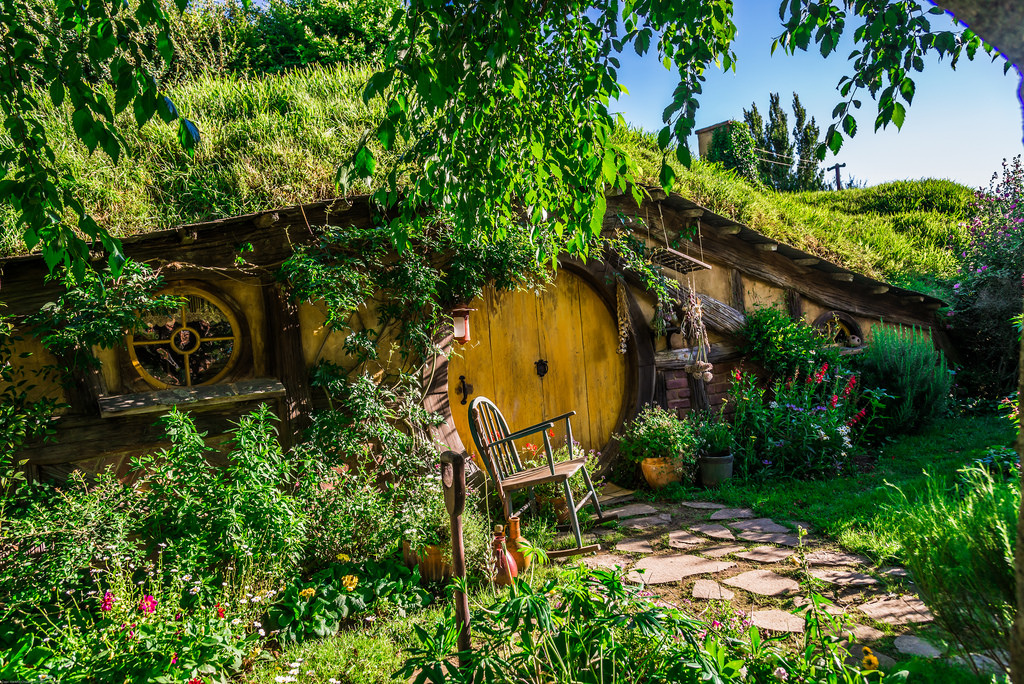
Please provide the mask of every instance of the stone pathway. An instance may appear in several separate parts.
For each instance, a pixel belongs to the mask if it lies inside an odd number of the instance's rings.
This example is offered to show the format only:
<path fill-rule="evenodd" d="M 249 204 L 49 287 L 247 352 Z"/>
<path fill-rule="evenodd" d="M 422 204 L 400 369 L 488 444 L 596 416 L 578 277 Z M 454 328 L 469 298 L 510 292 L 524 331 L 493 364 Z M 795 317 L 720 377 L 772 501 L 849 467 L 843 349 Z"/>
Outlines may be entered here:
<path fill-rule="evenodd" d="M 851 661 L 861 661 L 863 647 L 868 644 L 884 669 L 896 661 L 874 647 L 879 644 L 899 658 L 915 657 L 932 658 L 943 656 L 943 650 L 909 631 L 927 627 L 934 617 L 912 591 L 905 569 L 896 567 L 873 568 L 870 559 L 806 535 L 802 540 L 795 532 L 801 528 L 808 534 L 812 526 L 802 522 L 760 517 L 750 508 L 731 508 L 708 501 L 689 501 L 676 506 L 631 503 L 608 512 L 618 515 L 619 522 L 592 531 L 599 536 L 615 533 L 627 535 L 611 550 L 579 560 L 592 569 L 622 568 L 629 580 L 647 585 L 660 605 L 676 606 L 693 601 L 699 611 L 706 601 L 727 601 L 755 625 L 768 632 L 799 634 L 804 631 L 804 611 L 809 603 L 800 566 L 801 558 L 809 567 L 808 574 L 817 580 L 814 590 L 830 600 L 822 609 L 842 622 L 841 631 L 847 635 Z"/>

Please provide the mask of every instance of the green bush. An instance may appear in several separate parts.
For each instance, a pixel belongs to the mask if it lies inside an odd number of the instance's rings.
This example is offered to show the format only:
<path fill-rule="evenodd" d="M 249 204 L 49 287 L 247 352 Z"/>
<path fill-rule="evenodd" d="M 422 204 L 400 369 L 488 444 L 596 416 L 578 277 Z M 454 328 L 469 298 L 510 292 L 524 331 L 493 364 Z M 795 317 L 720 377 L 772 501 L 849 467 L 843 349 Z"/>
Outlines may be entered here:
<path fill-rule="evenodd" d="M 757 164 L 757 159 L 754 151 L 755 141 L 746 123 L 737 121 L 730 121 L 727 125 L 716 129 L 713 133 L 707 154 L 708 161 L 721 163 L 724 168 L 734 171 L 741 177 L 758 186 L 761 184 Z"/>
<path fill-rule="evenodd" d="M 691 425 L 679 419 L 675 412 L 651 404 L 644 407 L 637 416 L 626 425 L 624 434 L 620 438 L 620 455 L 630 461 L 639 462 L 647 458 L 662 458 L 681 459 L 683 465 L 692 467 L 696 462 L 697 440 Z"/>
<path fill-rule="evenodd" d="M 759 307 L 747 313 L 743 329 L 740 334 L 742 339 L 740 350 L 746 357 L 766 370 L 774 378 L 791 376 L 799 372 L 805 375 L 824 362 L 836 366 L 839 353 L 826 347 L 828 340 L 818 331 L 801 319 L 795 321 L 786 313 L 775 307 Z"/>
<path fill-rule="evenodd" d="M 1017 521 L 1021 503 L 1019 480 L 1005 482 L 995 479 L 985 468 L 971 467 L 960 471 L 959 479 L 953 485 L 940 475 L 932 478 L 922 499 L 911 503 L 901 491 L 892 509 L 898 513 L 905 563 L 921 596 L 945 631 L 955 639 L 965 653 L 984 652 L 997 660 L 1008 672 L 1010 664 L 1004 650 L 1010 641 L 1015 611 L 1015 589 L 1014 558 Z"/>
<path fill-rule="evenodd" d="M 890 396 L 879 416 L 890 430 L 910 432 L 920 429 L 948 412 L 950 394 L 952 389 L 953 377 L 941 352 L 936 351 L 929 335 L 917 328 L 890 327 L 873 325 L 871 342 L 857 360 L 865 386 L 884 388 Z"/>

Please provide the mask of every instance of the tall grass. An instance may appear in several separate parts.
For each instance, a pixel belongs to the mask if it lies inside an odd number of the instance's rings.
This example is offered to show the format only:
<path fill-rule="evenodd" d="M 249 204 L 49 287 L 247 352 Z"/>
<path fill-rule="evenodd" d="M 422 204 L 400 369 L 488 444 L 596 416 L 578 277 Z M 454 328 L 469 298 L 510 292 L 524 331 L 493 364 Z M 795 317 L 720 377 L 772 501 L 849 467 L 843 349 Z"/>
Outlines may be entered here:
<path fill-rule="evenodd" d="M 955 639 L 965 654 L 983 651 L 1009 671 L 1008 647 L 1015 611 L 1014 551 L 1017 519 L 1021 501 L 1019 487 L 1014 478 L 1005 483 L 996 480 L 984 468 L 972 467 L 961 470 L 959 481 L 952 485 L 941 475 L 931 479 L 924 497 L 912 504 L 901 492 L 893 508 L 898 517 L 905 563 L 923 599 L 947 633 Z"/>
<path fill-rule="evenodd" d="M 123 236 L 179 225 L 333 197 L 336 166 L 353 151 L 361 135 L 382 115 L 378 101 L 364 106 L 360 94 L 372 70 L 368 67 L 312 67 L 259 78 L 219 74 L 196 75 L 171 87 L 169 94 L 183 114 L 195 121 L 204 139 L 191 159 L 178 146 L 174 128 L 157 122 L 138 130 L 128 113 L 120 123 L 132 151 L 116 166 L 102 154 L 90 155 L 72 134 L 69 107 L 46 112 L 45 126 L 58 151 L 58 165 L 91 213 L 114 235 Z M 953 256 L 943 249 L 947 236 L 956 232 L 959 213 L 943 213 L 958 204 L 937 200 L 936 180 L 904 183 L 889 212 L 879 211 L 893 194 L 867 192 L 782 194 L 756 187 L 718 166 L 698 161 L 688 171 L 677 167 L 676 190 L 718 213 L 732 217 L 768 235 L 870 275 L 891 279 L 904 274 L 935 276 L 954 272 Z M 642 180 L 656 184 L 662 158 L 653 135 L 629 127 L 618 130 L 617 141 L 635 157 Z M 0 257 L 24 252 L 20 231 L 9 208 L 0 204 Z M 394 156 L 377 149 L 379 170 L 392 165 Z M 873 203 L 848 198 L 877 196 Z"/>

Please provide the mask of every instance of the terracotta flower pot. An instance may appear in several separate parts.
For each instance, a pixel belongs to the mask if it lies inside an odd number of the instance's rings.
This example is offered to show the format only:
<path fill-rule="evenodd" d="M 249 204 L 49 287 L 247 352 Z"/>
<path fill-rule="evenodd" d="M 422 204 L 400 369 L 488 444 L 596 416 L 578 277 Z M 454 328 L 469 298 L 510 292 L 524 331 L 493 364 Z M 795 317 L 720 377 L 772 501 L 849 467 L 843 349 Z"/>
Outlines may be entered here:
<path fill-rule="evenodd" d="M 530 559 L 523 554 L 520 548 L 520 541 L 524 540 L 520 533 L 520 521 L 518 517 L 513 517 L 508 520 L 508 524 L 506 545 L 508 552 L 513 558 L 519 571 L 522 572 L 528 569 L 530 565 Z"/>
<path fill-rule="evenodd" d="M 556 515 L 557 523 L 560 524 L 567 522 L 569 519 L 569 511 L 567 503 L 564 496 L 556 497 L 550 497 L 541 495 L 537 497 L 538 505 L 543 506 L 550 504 Z"/>
<path fill-rule="evenodd" d="M 453 574 L 453 567 L 443 552 L 442 547 L 434 545 L 427 545 L 417 553 L 414 553 L 408 541 L 403 539 L 403 560 L 408 567 L 419 565 L 420 575 L 424 580 L 432 582 L 443 582 L 449 580 Z"/>
<path fill-rule="evenodd" d="M 647 482 L 651 488 L 656 490 L 661 489 L 673 482 L 680 482 L 682 478 L 681 472 L 676 468 L 675 459 L 661 457 L 662 458 L 649 458 L 643 459 L 640 463 L 643 474 Z"/>

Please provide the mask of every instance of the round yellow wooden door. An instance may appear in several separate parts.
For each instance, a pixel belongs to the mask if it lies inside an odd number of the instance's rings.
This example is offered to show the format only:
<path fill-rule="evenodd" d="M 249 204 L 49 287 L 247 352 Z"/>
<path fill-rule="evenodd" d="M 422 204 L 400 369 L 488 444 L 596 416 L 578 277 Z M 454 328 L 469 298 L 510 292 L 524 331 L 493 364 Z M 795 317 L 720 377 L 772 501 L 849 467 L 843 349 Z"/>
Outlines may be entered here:
<path fill-rule="evenodd" d="M 602 449 L 616 429 L 625 400 L 627 359 L 618 353 L 617 322 L 597 293 L 579 277 L 563 268 L 543 293 L 514 292 L 497 295 L 489 289 L 470 305 L 477 310 L 470 315 L 471 342 L 457 347 L 449 361 L 449 398 L 455 424 L 465 447 L 472 453 L 477 452 L 469 428 L 468 406 L 473 397 L 484 396 L 496 403 L 513 432 L 569 411 L 578 412 L 572 419 L 573 438 L 586 449 Z M 565 443 L 564 422 L 555 427 L 554 447 Z M 466 385 L 471 386 L 466 403 L 460 390 L 463 376 Z M 542 443 L 541 435 L 535 435 L 520 442 Z M 543 361 L 547 372 L 538 374 L 538 361 Z"/>

